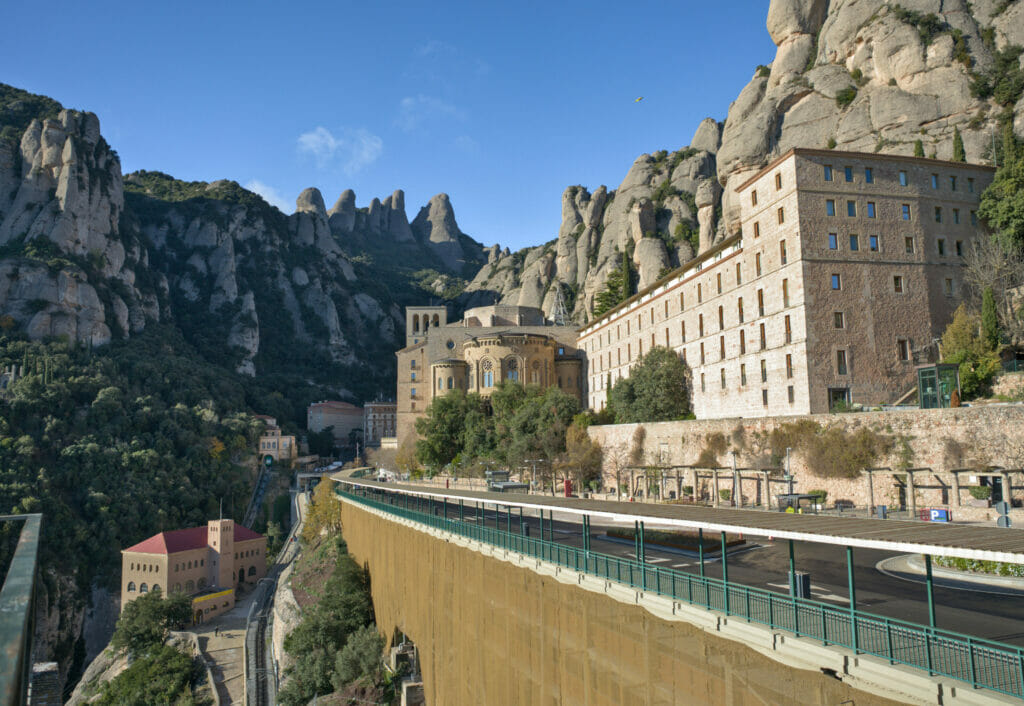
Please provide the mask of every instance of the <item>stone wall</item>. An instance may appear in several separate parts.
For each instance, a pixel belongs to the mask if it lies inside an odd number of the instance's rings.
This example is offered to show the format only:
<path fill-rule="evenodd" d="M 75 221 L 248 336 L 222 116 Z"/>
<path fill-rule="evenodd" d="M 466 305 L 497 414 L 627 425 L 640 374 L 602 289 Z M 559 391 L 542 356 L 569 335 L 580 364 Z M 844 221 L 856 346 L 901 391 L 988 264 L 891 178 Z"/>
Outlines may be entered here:
<path fill-rule="evenodd" d="M 352 557 L 369 569 L 378 630 L 389 638 L 398 627 L 418 645 L 426 703 L 451 705 L 556 704 L 685 704 L 694 706 L 728 704 L 838 704 L 853 698 L 858 705 L 882 706 L 893 702 L 856 689 L 817 670 L 799 669 L 776 661 L 738 641 L 727 639 L 689 623 L 659 619 L 643 608 L 498 559 L 386 519 L 353 504 L 342 503 L 345 538 Z"/>
<path fill-rule="evenodd" d="M 932 469 L 914 472 L 917 507 L 940 506 L 953 508 L 955 519 L 994 520 L 995 511 L 970 506 L 970 475 L 962 474 L 961 504 L 955 501 L 950 471 L 958 468 L 997 466 L 1018 470 L 1024 466 L 1024 405 L 990 405 L 952 409 L 916 410 L 740 419 L 702 420 L 596 426 L 589 428 L 590 436 L 605 448 L 605 487 L 615 488 L 615 459 L 622 465 L 632 465 L 627 458 L 638 426 L 645 429 L 643 465 L 652 462 L 667 466 L 695 466 L 711 435 L 723 434 L 728 448 L 715 459 L 721 469 L 732 468 L 731 450 L 735 450 L 738 469 L 762 467 L 772 461 L 757 437 L 783 425 L 807 419 L 827 428 L 837 426 L 851 433 L 863 427 L 895 441 L 893 454 L 876 460 L 875 467 L 892 467 L 894 473 L 876 473 L 873 490 L 874 504 L 898 505 L 899 496 L 894 475 L 903 467 Z M 872 504 L 866 477 L 825 478 L 815 474 L 798 448 L 793 450 L 790 467 L 794 476 L 794 492 L 827 489 L 830 506 L 835 500 L 848 500 L 860 509 Z M 764 496 L 764 474 L 749 470 L 740 472 L 744 498 L 751 503 Z M 693 485 L 693 469 L 669 469 L 665 492 Z M 777 472 L 769 484 L 772 498 L 788 487 Z M 635 478 L 644 471 L 635 469 L 620 472 L 620 481 L 635 487 Z M 701 470 L 699 485 L 710 498 L 711 472 Z M 1024 491 L 1024 477 L 1018 472 L 1013 479 L 1016 498 Z M 721 472 L 720 488 L 732 488 L 731 472 Z M 1024 522 L 1024 511 L 1016 510 L 1020 522 Z"/>

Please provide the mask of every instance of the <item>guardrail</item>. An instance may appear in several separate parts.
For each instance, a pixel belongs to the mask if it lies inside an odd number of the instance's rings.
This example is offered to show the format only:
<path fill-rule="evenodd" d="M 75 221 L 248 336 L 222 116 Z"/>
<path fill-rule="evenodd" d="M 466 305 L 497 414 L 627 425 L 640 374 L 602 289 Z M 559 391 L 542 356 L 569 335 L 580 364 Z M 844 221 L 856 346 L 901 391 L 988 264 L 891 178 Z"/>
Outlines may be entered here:
<path fill-rule="evenodd" d="M 890 664 L 900 664 L 963 681 L 975 688 L 984 688 L 1018 697 L 1024 697 L 1024 650 L 1013 646 L 783 594 L 594 552 L 495 528 L 434 515 L 443 505 L 424 497 L 400 496 L 414 507 L 395 505 L 396 495 L 364 488 L 348 491 L 339 486 L 336 494 L 361 504 L 444 531 L 660 595 L 804 637 L 888 660 Z"/>
<path fill-rule="evenodd" d="M 0 595 L 0 638 L 2 645 L 0 652 L 0 702 L 5 706 L 25 703 L 29 684 L 29 674 L 31 667 L 35 586 L 37 571 L 37 562 L 42 514 L 37 514 L 0 516 L 0 522 L 23 521 L 18 542 L 10 562 Z"/>

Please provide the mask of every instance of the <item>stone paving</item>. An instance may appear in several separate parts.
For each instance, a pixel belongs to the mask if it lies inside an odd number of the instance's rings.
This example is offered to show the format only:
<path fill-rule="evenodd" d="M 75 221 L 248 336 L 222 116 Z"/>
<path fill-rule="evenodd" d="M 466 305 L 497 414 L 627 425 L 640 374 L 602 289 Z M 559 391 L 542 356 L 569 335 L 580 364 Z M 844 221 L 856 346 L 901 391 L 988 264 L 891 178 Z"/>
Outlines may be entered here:
<path fill-rule="evenodd" d="M 250 589 L 236 604 L 231 611 L 193 628 L 193 632 L 197 635 L 200 647 L 209 665 L 221 705 L 234 704 L 244 704 L 244 652 L 246 621 L 250 606 L 256 594 L 255 590 Z"/>

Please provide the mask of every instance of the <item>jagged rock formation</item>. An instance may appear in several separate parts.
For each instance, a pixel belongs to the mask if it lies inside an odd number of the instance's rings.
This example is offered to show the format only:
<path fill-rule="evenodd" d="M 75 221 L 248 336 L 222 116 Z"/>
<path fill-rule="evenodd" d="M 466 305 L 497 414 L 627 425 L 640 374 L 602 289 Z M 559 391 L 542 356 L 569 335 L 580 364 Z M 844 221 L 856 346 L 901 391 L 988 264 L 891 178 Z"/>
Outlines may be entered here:
<path fill-rule="evenodd" d="M 656 154 L 640 156 L 615 192 L 570 187 L 563 195 L 562 223 L 557 240 L 510 255 L 488 250 L 488 262 L 466 290 L 465 299 L 470 304 L 496 301 L 543 306 L 550 314 L 557 282 L 577 323 L 586 322 L 592 310 L 593 298 L 619 263 L 624 249 L 631 257 L 640 290 L 654 281 L 667 268 L 675 266 L 739 229 L 739 208 L 734 191 L 748 176 L 793 147 L 799 147 L 912 155 L 919 139 L 926 155 L 951 160 L 954 128 L 961 133 L 969 162 L 986 162 L 1002 106 L 993 98 L 977 98 L 971 84 L 993 66 L 995 52 L 1024 44 L 1024 0 L 946 0 L 771 0 L 765 25 L 778 50 L 770 65 L 760 67 L 729 108 L 725 123 L 704 119 L 686 149 L 672 154 L 670 170 Z M 1008 108 L 1017 135 L 1024 139 L 1024 95 Z M 675 237 L 679 224 L 696 229 L 692 245 Z"/>

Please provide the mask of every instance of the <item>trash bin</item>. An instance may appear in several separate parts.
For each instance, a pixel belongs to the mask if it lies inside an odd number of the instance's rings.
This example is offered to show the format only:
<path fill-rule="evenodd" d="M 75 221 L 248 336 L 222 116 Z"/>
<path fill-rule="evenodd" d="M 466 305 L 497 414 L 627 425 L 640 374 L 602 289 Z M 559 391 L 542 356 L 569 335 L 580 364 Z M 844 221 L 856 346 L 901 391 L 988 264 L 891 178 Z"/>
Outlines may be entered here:
<path fill-rule="evenodd" d="M 791 589 L 790 594 L 795 597 L 808 599 L 811 597 L 810 576 L 809 572 L 792 572 L 790 583 Z"/>

